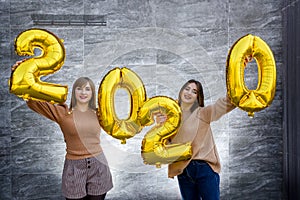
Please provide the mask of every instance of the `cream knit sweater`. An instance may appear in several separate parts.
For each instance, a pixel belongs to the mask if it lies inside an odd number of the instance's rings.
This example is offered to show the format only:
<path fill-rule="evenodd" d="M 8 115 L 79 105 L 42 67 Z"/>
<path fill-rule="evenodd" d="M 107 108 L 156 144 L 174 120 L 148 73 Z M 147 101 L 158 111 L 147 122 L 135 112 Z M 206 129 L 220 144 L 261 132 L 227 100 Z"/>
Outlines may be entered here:
<path fill-rule="evenodd" d="M 210 123 L 217 120 L 225 114 L 229 112 L 235 108 L 231 103 L 228 97 L 217 99 L 216 103 L 205 107 L 199 107 L 182 123 L 180 128 L 177 134 L 172 139 L 171 143 L 182 143 L 191 142 L 192 146 L 192 156 L 190 160 L 184 161 L 175 162 L 169 165 L 168 170 L 168 176 L 171 178 L 182 173 L 184 169 L 189 163 L 192 160 L 203 160 L 207 162 L 212 168 L 215 172 L 220 173 L 221 168 L 219 156 L 217 150 L 213 136 L 211 128 Z"/>

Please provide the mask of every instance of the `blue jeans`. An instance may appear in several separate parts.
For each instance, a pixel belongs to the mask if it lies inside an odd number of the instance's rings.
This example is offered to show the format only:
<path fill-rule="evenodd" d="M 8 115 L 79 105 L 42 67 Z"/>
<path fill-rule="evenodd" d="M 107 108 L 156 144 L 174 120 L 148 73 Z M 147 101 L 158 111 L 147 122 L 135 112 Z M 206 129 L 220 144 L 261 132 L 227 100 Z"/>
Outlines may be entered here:
<path fill-rule="evenodd" d="M 189 164 L 184 170 L 183 173 L 177 176 L 180 190 L 183 200 L 220 200 L 220 188 L 219 190 L 220 179 L 219 174 L 213 171 L 209 165 L 205 161 L 200 161 L 192 160 Z"/>

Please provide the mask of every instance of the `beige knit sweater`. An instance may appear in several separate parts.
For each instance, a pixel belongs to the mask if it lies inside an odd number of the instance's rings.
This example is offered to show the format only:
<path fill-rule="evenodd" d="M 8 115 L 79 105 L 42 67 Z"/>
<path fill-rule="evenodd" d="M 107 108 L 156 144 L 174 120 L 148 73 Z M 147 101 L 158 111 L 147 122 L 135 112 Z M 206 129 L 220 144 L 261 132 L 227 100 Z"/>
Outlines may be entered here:
<path fill-rule="evenodd" d="M 230 101 L 228 97 L 217 99 L 216 103 L 205 107 L 200 107 L 195 110 L 182 124 L 178 132 L 174 137 L 171 142 L 174 143 L 182 143 L 191 142 L 192 146 L 192 156 L 190 160 L 176 162 L 169 164 L 168 169 L 168 176 L 171 178 L 182 173 L 185 167 L 189 164 L 191 160 L 203 160 L 207 162 L 212 168 L 215 172 L 220 173 L 221 168 L 220 161 L 216 146 L 214 140 L 211 128 L 210 123 L 217 120 L 225 114 L 229 112 L 235 108 L 235 107 Z"/>
<path fill-rule="evenodd" d="M 75 160 L 82 159 L 98 155 L 103 151 L 100 145 L 100 133 L 101 129 L 95 110 L 89 110 L 85 112 L 77 111 L 78 110 L 69 111 L 68 107 L 65 103 L 61 105 L 57 104 L 54 105 L 47 102 L 43 102 L 31 100 L 27 101 L 28 107 L 38 113 L 55 122 L 58 123 L 63 133 L 66 144 L 66 158 L 68 159 Z"/>

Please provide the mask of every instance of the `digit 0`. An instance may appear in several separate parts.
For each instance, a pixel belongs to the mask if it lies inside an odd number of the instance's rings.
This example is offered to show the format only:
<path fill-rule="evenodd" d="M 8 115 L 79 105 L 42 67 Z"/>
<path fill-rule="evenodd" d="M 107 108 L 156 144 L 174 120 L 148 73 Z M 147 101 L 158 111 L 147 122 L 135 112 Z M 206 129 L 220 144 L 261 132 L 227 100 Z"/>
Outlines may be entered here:
<path fill-rule="evenodd" d="M 100 124 L 102 127 L 108 134 L 117 139 L 120 139 L 122 144 L 126 144 L 126 139 L 133 137 L 134 135 L 142 130 L 142 127 L 138 119 L 138 111 L 146 99 L 146 94 L 145 89 L 141 80 L 134 72 L 126 68 L 114 68 L 103 78 L 101 83 L 99 87 L 98 96 L 98 116 Z M 130 96 L 130 116 L 126 119 L 119 119 L 115 112 L 114 99 L 115 94 L 117 89 L 122 88 L 127 90 Z"/>
<path fill-rule="evenodd" d="M 275 94 L 276 84 L 276 67 L 275 62 L 272 51 L 266 43 L 261 39 L 259 37 L 248 34 L 237 41 L 231 48 L 227 58 L 226 79 L 227 91 L 228 95 L 233 103 L 237 106 L 243 110 L 247 112 L 250 117 L 254 117 L 254 112 L 260 111 L 270 105 L 273 99 Z M 246 86 L 244 80 L 244 68 L 246 67 L 244 63 L 245 59 L 250 56 L 255 59 L 258 67 L 258 84 L 256 90 L 249 90 Z"/>

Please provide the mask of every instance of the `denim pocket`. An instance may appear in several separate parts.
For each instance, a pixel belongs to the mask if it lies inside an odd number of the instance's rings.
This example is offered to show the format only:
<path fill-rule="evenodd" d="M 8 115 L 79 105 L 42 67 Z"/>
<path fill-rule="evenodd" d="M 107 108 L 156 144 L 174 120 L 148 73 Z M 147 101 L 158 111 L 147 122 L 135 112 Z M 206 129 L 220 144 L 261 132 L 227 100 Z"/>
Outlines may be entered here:
<path fill-rule="evenodd" d="M 185 168 L 182 173 L 177 176 L 179 179 L 187 179 L 188 177 L 187 169 Z"/>

